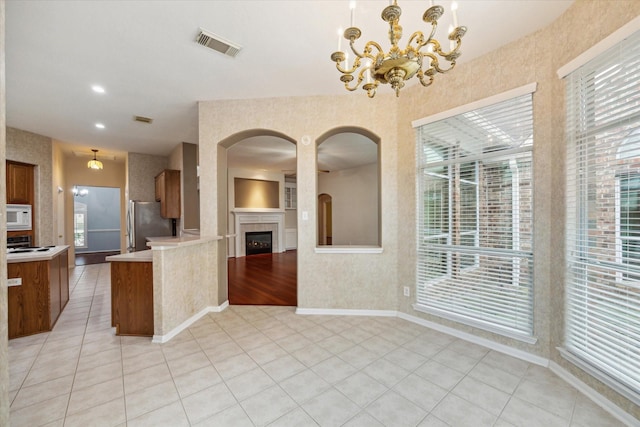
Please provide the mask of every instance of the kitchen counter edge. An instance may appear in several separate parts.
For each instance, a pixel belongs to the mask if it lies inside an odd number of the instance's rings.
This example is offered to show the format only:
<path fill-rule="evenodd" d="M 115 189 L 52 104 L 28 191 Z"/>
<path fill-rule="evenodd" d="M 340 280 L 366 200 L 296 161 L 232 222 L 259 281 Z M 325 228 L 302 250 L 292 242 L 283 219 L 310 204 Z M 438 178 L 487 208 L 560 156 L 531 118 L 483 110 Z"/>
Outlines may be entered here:
<path fill-rule="evenodd" d="M 7 263 L 17 263 L 26 262 L 43 261 L 47 261 L 51 260 L 62 253 L 69 249 L 69 245 L 59 245 L 49 249 L 48 251 L 40 252 L 34 252 L 11 254 L 7 254 Z"/>

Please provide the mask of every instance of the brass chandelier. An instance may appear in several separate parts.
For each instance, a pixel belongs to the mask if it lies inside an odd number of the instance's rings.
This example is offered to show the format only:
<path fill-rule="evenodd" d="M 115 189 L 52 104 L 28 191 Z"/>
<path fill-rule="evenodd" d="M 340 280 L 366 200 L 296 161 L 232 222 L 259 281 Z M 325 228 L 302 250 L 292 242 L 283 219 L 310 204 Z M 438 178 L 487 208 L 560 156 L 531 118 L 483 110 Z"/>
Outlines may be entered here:
<path fill-rule="evenodd" d="M 368 41 L 360 54 L 353 44 L 361 37 L 361 30 L 353 25 L 355 2 L 351 3 L 351 26 L 344 31 L 343 37 L 349 41 L 349 45 L 355 57 L 353 63 L 349 66 L 348 55 L 340 50 L 340 29 L 338 36 L 338 51 L 331 54 L 331 60 L 336 63 L 336 67 L 341 74 L 340 79 L 348 91 L 354 91 L 364 82 L 362 89 L 367 91 L 368 98 L 373 98 L 380 83 L 390 84 L 398 97 L 406 81 L 415 75 L 424 87 L 432 84 L 436 73 L 444 73 L 454 68 L 457 59 L 461 54 L 460 49 L 462 37 L 466 34 L 467 28 L 463 26 L 458 26 L 456 13 L 457 3 L 452 3 L 453 24 L 449 29 L 450 51 L 444 51 L 440 42 L 434 38 L 439 18 L 444 14 L 444 7 L 432 4 L 423 14 L 423 21 L 431 25 L 431 31 L 427 38 L 420 30 L 413 33 L 404 49 L 397 45 L 402 37 L 402 28 L 399 24 L 401 9 L 397 4 L 397 0 L 393 0 L 393 3 L 384 8 L 380 16 L 390 27 L 388 36 L 392 45 L 387 53 L 376 41 Z M 439 56 L 450 64 L 442 68 L 439 61 Z"/>

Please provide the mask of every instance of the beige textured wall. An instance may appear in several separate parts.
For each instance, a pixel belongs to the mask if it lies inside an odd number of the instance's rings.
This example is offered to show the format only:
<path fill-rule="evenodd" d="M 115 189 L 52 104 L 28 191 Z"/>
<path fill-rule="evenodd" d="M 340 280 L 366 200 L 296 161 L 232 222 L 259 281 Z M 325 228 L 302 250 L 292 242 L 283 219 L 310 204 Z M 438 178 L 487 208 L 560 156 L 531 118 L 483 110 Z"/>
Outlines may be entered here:
<path fill-rule="evenodd" d="M 640 1 L 578 0 L 557 20 L 548 27 L 485 56 L 458 67 L 448 75 L 439 76 L 431 88 L 403 92 L 398 124 L 398 136 L 400 141 L 415 141 L 414 131 L 411 127 L 411 121 L 533 82 L 539 82 L 534 97 L 534 245 L 535 335 L 538 339 L 537 345 L 529 345 L 414 311 L 411 306 L 412 299 L 399 296 L 399 310 L 404 312 L 481 336 L 552 359 L 636 417 L 640 417 L 638 407 L 561 358 L 555 348 L 563 343 L 564 309 L 564 169 L 565 148 L 564 131 L 564 82 L 558 79 L 556 70 L 592 46 L 600 39 L 640 14 Z M 401 296 L 401 285 L 415 283 L 415 143 L 400 145 L 397 168 L 399 176 L 399 240 L 412 243 L 405 246 L 401 245 L 397 253 L 399 269 L 397 293 Z"/>
<path fill-rule="evenodd" d="M 165 250 L 153 250 L 153 269 L 154 307 L 162 307 L 162 310 L 154 309 L 154 335 L 166 335 L 191 317 L 209 306 L 217 306 L 223 302 L 217 300 L 217 290 L 215 286 L 215 274 L 211 274 L 211 266 L 216 265 L 218 240 L 210 240 L 198 244 Z"/>
<path fill-rule="evenodd" d="M 6 159 L 35 165 L 35 193 L 36 207 L 35 205 L 36 244 L 42 246 L 55 244 L 53 222 L 52 171 L 52 138 L 13 128 L 6 128 Z"/>
<path fill-rule="evenodd" d="M 137 153 L 128 153 L 127 166 L 127 177 L 128 193 L 127 200 L 150 201 L 155 201 L 155 176 L 164 170 L 168 168 L 169 161 L 167 157 L 150 155 Z"/>
<path fill-rule="evenodd" d="M 52 198 L 53 204 L 52 211 L 54 216 L 53 221 L 53 230 L 54 244 L 67 244 L 65 239 L 66 235 L 65 231 L 66 227 L 64 214 L 60 218 L 60 212 L 65 212 L 65 189 L 66 187 L 64 174 L 65 170 L 64 154 L 60 143 L 54 140 L 52 150 Z M 69 264 L 73 264 L 73 257 L 69 255 Z M 62 189 L 61 193 L 58 188 Z"/>
<path fill-rule="evenodd" d="M 365 96 L 347 95 L 337 97 L 320 96 L 201 102 L 199 106 L 199 149 L 201 169 L 201 228 L 203 235 L 224 234 L 227 228 L 226 202 L 226 179 L 219 168 L 226 168 L 225 149 L 217 145 L 221 142 L 228 143 L 236 139 L 239 132 L 260 129 L 278 132 L 297 141 L 298 243 L 298 306 L 302 308 L 339 308 L 382 310 L 395 309 L 397 305 L 397 183 L 397 147 L 407 142 L 397 137 L 395 96 L 379 94 L 373 101 Z M 383 254 L 316 254 L 316 149 L 315 140 L 331 129 L 344 126 L 352 126 L 367 129 L 381 138 L 381 189 L 382 205 L 390 208 L 383 210 L 381 238 Z M 226 290 L 226 274 L 219 274 L 220 290 Z M 310 137 L 310 143 L 306 145 L 300 142 L 305 135 Z M 303 211 L 308 212 L 309 221 L 300 220 Z M 224 267 L 221 263 L 218 268 L 221 273 Z"/>
<path fill-rule="evenodd" d="M 75 185 L 83 186 L 111 187 L 120 189 L 120 208 L 121 252 L 126 252 L 127 245 L 126 240 L 126 210 L 127 208 L 125 194 L 126 183 L 125 170 L 125 163 L 122 161 L 117 161 L 102 159 L 102 161 L 105 169 L 98 171 L 87 168 L 87 159 L 71 155 L 67 155 L 64 160 L 64 179 L 65 185 L 64 189 L 65 211 L 65 244 L 70 245 L 69 256 L 69 261 L 70 265 L 75 265 L 75 255 L 73 233 L 73 221 L 74 199 L 72 190 Z"/>
<path fill-rule="evenodd" d="M 0 294 L 0 425 L 9 426 L 10 405 L 8 392 L 9 388 L 8 355 L 8 319 L 7 296 L 7 282 L 6 251 L 0 251 Z M 6 213 L 6 170 L 5 166 L 6 148 L 6 120 L 5 61 L 5 51 L 4 47 L 5 37 L 5 0 L 0 0 L 0 189 L 0 202 L 2 219 Z M 0 236 L 6 240 L 6 221 L 0 221 Z"/>

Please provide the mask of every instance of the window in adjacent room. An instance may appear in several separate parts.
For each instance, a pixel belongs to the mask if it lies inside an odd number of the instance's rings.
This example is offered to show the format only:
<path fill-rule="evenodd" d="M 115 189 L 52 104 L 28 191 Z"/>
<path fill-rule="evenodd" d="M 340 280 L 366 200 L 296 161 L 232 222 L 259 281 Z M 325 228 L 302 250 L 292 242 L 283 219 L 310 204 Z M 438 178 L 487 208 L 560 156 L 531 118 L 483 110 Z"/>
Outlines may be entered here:
<path fill-rule="evenodd" d="M 417 309 L 506 335 L 530 341 L 533 333 L 532 247 L 533 225 L 532 194 L 532 167 L 533 127 L 531 86 L 522 89 L 520 93 L 499 101 L 488 101 L 486 106 L 468 109 L 439 120 L 428 121 L 417 128 L 418 172 L 418 220 Z"/>
<path fill-rule="evenodd" d="M 74 202 L 74 244 L 75 248 L 87 248 L 87 205 L 79 202 Z"/>
<path fill-rule="evenodd" d="M 567 79 L 567 222 L 566 323 L 564 356 L 635 402 L 640 402 L 640 268 L 640 33 L 637 33 L 568 74 Z"/>

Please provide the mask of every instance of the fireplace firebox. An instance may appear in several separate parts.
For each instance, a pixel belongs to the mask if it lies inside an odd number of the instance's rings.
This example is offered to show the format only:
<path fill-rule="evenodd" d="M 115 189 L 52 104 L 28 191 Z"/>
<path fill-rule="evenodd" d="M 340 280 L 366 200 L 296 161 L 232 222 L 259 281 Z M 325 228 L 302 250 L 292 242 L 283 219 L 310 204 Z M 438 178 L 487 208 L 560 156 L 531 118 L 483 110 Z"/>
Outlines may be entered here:
<path fill-rule="evenodd" d="M 247 256 L 251 255 L 268 253 L 272 253 L 272 231 L 257 231 L 253 232 L 245 232 L 245 242 L 246 254 Z"/>

